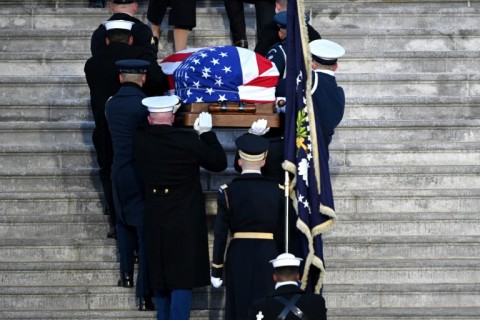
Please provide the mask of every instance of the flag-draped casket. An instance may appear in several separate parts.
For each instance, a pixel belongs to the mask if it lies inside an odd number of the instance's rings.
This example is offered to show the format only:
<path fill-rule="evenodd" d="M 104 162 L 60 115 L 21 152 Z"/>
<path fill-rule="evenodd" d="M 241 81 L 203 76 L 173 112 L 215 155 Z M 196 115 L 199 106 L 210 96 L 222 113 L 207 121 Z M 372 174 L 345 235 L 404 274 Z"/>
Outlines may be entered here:
<path fill-rule="evenodd" d="M 214 126 L 250 127 L 253 122 L 261 118 L 267 119 L 269 127 L 279 127 L 279 116 L 274 112 L 275 88 L 279 79 L 279 73 L 274 64 L 267 59 L 250 50 L 232 46 L 215 46 L 199 49 L 189 49 L 173 54 L 162 61 L 161 65 L 165 73 L 171 75 L 171 84 L 173 81 L 175 94 L 179 96 L 182 102 L 187 105 L 187 112 L 184 116 L 184 125 L 192 125 L 200 112 L 205 111 L 211 112 Z"/>

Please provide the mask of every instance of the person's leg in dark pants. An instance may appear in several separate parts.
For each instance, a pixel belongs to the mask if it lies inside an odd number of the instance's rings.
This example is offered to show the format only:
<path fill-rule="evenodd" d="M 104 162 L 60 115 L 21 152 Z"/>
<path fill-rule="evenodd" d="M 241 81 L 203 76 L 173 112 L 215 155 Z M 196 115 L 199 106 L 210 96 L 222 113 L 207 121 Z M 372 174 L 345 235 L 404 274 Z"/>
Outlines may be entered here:
<path fill-rule="evenodd" d="M 246 32 L 246 28 L 244 10 L 244 4 L 242 0 L 224 0 L 224 4 L 230 24 L 230 29 L 232 40 L 232 44 L 243 47 L 248 47 Z"/>
<path fill-rule="evenodd" d="M 256 29 L 257 40 L 262 38 L 262 33 L 267 25 L 271 24 L 274 20 L 275 10 L 275 1 L 271 0 L 255 0 L 256 20 L 256 25 L 257 31 Z"/>
<path fill-rule="evenodd" d="M 117 240 L 118 248 L 120 259 L 120 273 L 121 277 L 118 283 L 119 286 L 128 287 L 133 287 L 134 285 L 133 277 L 134 269 L 134 252 L 136 245 L 137 238 L 136 231 L 134 227 L 127 226 L 119 221 L 117 224 Z"/>

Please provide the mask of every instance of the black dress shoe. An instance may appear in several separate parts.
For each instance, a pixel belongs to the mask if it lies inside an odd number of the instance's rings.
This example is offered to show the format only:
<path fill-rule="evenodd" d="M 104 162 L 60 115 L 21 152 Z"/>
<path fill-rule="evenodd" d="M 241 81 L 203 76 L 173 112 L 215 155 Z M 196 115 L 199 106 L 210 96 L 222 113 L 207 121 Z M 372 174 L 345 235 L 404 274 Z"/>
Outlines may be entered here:
<path fill-rule="evenodd" d="M 125 273 L 121 273 L 121 277 L 118 281 L 118 286 L 123 287 L 133 287 L 134 285 L 133 277 L 133 273 L 127 272 Z"/>
<path fill-rule="evenodd" d="M 139 303 L 138 310 L 141 311 L 153 311 L 155 310 L 155 306 L 152 301 L 152 297 L 148 296 L 146 297 L 140 297 L 139 299 Z"/>
<path fill-rule="evenodd" d="M 239 47 L 245 48 L 248 49 L 248 42 L 249 41 L 241 39 L 243 40 L 236 41 L 233 45 Z"/>

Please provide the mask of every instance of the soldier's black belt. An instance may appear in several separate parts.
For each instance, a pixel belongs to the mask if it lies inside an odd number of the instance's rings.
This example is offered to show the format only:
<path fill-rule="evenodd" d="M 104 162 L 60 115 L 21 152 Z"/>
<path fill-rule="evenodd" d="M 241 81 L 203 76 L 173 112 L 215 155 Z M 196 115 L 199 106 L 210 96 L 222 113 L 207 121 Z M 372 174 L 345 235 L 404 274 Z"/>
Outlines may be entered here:
<path fill-rule="evenodd" d="M 308 320 L 308 319 L 303 313 L 295 304 L 300 298 L 302 296 L 298 294 L 295 294 L 289 301 L 285 298 L 280 296 L 276 296 L 275 299 L 276 299 L 285 305 L 285 307 L 282 311 L 277 317 L 276 320 L 285 320 L 288 314 L 291 312 L 299 319 L 304 320 Z"/>

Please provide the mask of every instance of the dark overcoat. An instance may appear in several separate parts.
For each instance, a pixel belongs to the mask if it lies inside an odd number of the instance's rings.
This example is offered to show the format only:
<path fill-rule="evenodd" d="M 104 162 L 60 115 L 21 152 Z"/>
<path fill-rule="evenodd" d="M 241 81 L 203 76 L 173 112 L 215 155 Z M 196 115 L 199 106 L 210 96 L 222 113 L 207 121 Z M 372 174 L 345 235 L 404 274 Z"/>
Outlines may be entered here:
<path fill-rule="evenodd" d="M 123 224 L 136 227 L 143 227 L 144 201 L 144 187 L 140 172 L 133 154 L 133 141 L 136 131 L 141 124 L 146 122 L 148 112 L 146 107 L 142 103 L 142 99 L 146 97 L 140 86 L 136 84 L 127 82 L 123 84 L 119 91 L 106 103 L 106 115 L 112 138 L 114 153 L 111 175 L 114 199 L 117 217 Z"/>
<path fill-rule="evenodd" d="M 331 141 L 335 129 L 343 118 L 345 106 L 345 97 L 344 90 L 339 86 L 337 84 L 335 76 L 316 70 L 312 71 L 312 100 L 316 118 L 320 121 L 322 128 L 322 135 L 327 148 Z"/>
<path fill-rule="evenodd" d="M 134 22 L 134 24 L 131 31 L 133 39 L 133 45 L 143 47 L 149 50 L 150 54 L 156 56 L 156 50 L 154 44 L 153 35 L 150 27 L 138 19 L 126 13 L 115 13 L 107 20 L 124 20 Z M 91 51 L 92 55 L 95 55 L 106 47 L 106 38 L 107 32 L 105 27 L 102 22 L 92 34 L 91 43 Z"/>
<path fill-rule="evenodd" d="M 248 319 L 255 320 L 259 318 L 255 317 L 261 312 L 263 316 L 262 320 L 276 320 L 285 307 L 286 306 L 274 297 L 280 296 L 290 300 L 296 293 L 301 296 L 295 305 L 303 312 L 307 319 L 312 320 L 327 320 L 327 311 L 324 298 L 320 295 L 305 292 L 295 285 L 286 284 L 279 287 L 271 294 L 266 298 L 256 301 L 253 306 L 250 318 Z M 298 320 L 299 318 L 294 315 L 290 312 L 284 320 Z"/>
<path fill-rule="evenodd" d="M 210 283 L 209 268 L 208 235 L 205 208 L 205 202 L 200 181 L 200 167 L 216 172 L 223 171 L 227 166 L 226 155 L 214 132 L 206 132 L 199 136 L 192 130 L 181 129 L 165 125 L 146 125 L 137 132 L 134 143 L 135 154 L 146 188 L 144 226 L 150 284 L 153 289 L 167 290 L 182 289 L 204 286 Z"/>
<path fill-rule="evenodd" d="M 274 240 L 256 239 L 231 239 L 228 249 L 225 264 L 226 304 L 225 319 L 247 319 L 249 310 L 255 300 L 265 296 L 275 288 L 272 277 L 273 268 L 269 261 L 276 258 L 279 252 L 283 251 L 283 241 L 282 223 L 284 215 L 284 202 L 283 191 L 280 186 L 257 173 L 246 173 L 234 179 L 229 185 L 220 187 L 217 198 L 217 216 L 215 221 L 212 276 L 221 277 L 223 268 L 217 268 L 223 265 L 225 249 L 229 230 L 232 234 L 239 232 L 261 232 L 274 234 Z"/>

